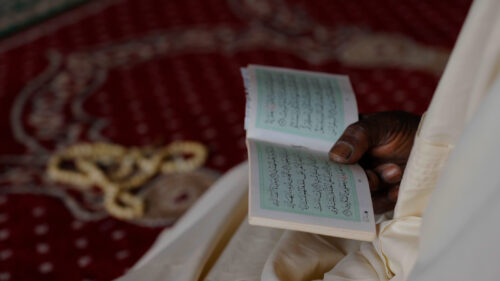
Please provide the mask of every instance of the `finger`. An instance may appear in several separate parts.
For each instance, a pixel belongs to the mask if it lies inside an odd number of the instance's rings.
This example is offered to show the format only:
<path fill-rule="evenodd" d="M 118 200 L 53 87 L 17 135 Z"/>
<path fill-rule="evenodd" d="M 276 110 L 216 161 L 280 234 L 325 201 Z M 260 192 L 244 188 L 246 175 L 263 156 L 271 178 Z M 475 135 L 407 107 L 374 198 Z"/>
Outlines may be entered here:
<path fill-rule="evenodd" d="M 342 135 L 331 149 L 329 155 L 330 159 L 336 162 L 346 164 L 352 164 L 358 162 L 365 152 L 369 149 L 372 144 L 372 135 L 371 137 L 366 123 L 362 121 L 359 121 L 355 123 L 348 126 Z"/>
<path fill-rule="evenodd" d="M 377 215 L 378 214 L 384 213 L 394 208 L 395 204 L 395 202 L 388 199 L 387 194 L 379 194 L 377 195 L 372 197 L 374 211 Z"/>
<path fill-rule="evenodd" d="M 379 177 L 377 175 L 374 171 L 370 170 L 367 170 L 365 171 L 367 176 L 370 189 L 371 192 L 377 191 L 379 189 L 380 183 Z"/>
<path fill-rule="evenodd" d="M 389 112 L 381 112 L 361 116 L 359 121 L 349 126 L 335 144 L 330 151 L 330 158 L 334 161 L 345 164 L 352 164 L 356 162 L 369 150 L 370 155 L 387 161 L 391 159 L 399 160 L 403 163 L 407 159 L 412 146 L 414 137 L 419 120 L 419 116 L 399 111 L 393 111 Z"/>
<path fill-rule="evenodd" d="M 400 166 L 396 164 L 392 163 L 386 163 L 378 166 L 374 169 L 375 171 L 383 181 L 390 184 L 394 184 L 400 182 L 402 178 L 403 172 Z"/>
<path fill-rule="evenodd" d="M 399 191 L 399 185 L 392 187 L 388 193 L 387 197 L 390 201 L 395 202 L 397 202 Z"/>

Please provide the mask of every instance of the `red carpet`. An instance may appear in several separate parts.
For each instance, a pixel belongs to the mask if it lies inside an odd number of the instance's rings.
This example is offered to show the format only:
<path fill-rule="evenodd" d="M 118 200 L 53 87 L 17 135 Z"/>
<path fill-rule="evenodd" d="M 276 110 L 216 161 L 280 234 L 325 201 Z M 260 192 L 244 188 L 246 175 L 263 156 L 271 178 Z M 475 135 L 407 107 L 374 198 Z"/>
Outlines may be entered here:
<path fill-rule="evenodd" d="M 0 151 L 0 280 L 110 280 L 123 274 L 150 246 L 159 232 L 174 220 L 125 222 L 111 218 L 100 207 L 100 196 L 93 194 L 79 194 L 48 181 L 45 175 L 45 163 L 53 151 L 77 142 L 106 140 L 128 146 L 170 142 L 174 140 L 197 140 L 207 145 L 211 154 L 202 173 L 223 172 L 246 159 L 243 124 L 244 91 L 239 68 L 251 63 L 329 72 L 349 75 L 357 96 L 360 112 L 400 109 L 420 113 L 427 107 L 470 4 L 470 0 L 443 1 L 419 0 L 348 1 L 344 0 L 291 1 L 271 0 L 247 1 L 243 0 L 177 1 L 147 0 L 135 1 L 106 0 L 90 2 L 0 41 L 0 127 L 2 133 Z"/>

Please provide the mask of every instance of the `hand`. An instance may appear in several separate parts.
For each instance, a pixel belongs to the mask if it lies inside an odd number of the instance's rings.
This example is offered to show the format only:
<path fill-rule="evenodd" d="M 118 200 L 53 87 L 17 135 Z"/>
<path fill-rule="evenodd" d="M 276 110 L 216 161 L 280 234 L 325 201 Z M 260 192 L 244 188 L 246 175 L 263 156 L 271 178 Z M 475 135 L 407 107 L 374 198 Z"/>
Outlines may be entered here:
<path fill-rule="evenodd" d="M 393 209 L 398 196 L 399 186 L 413 143 L 420 119 L 420 116 L 402 111 L 391 111 L 360 115 L 359 121 L 347 127 L 343 134 L 331 149 L 329 155 L 330 159 L 341 164 L 351 164 L 358 163 L 365 169 L 368 179 L 372 196 L 375 213 L 380 213 Z"/>

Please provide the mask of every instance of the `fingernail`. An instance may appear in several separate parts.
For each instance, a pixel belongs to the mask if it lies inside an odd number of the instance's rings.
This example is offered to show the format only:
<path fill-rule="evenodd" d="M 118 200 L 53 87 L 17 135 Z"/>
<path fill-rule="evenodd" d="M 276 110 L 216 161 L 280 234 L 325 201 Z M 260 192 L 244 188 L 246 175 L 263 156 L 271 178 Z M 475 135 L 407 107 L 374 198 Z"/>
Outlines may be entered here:
<path fill-rule="evenodd" d="M 349 160 L 353 152 L 353 147 L 349 143 L 343 142 L 337 142 L 332 148 L 329 153 L 331 159 L 335 161 L 342 162 Z"/>

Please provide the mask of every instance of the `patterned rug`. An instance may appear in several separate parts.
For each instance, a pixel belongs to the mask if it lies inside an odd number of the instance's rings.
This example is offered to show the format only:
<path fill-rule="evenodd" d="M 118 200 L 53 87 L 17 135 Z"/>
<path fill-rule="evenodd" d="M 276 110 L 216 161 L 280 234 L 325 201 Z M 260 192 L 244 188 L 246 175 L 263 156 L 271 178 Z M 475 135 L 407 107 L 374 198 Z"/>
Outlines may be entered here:
<path fill-rule="evenodd" d="M 468 10 L 471 0 L 350 1 L 338 0 L 206 0 L 165 1 L 161 0 L 105 0 L 90 2 L 0 41 L 0 127 L 2 133 L 0 151 L 0 280 L 111 280 L 126 272 L 148 248 L 161 230 L 172 225 L 218 175 L 246 159 L 245 137 L 243 127 L 244 91 L 239 68 L 250 63 L 288 67 L 349 75 L 357 96 L 360 112 L 400 109 L 420 113 L 427 107 Z M 157 199 L 150 208 L 168 208 L 169 214 L 124 221 L 113 218 L 102 207 L 102 197 L 95 191 L 83 192 L 52 182 L 45 173 L 47 161 L 54 151 L 82 141 L 108 141 L 129 147 L 166 144 L 178 140 L 196 140 L 209 147 L 209 157 L 204 167 L 185 175 L 160 175 L 146 184 Z"/>

